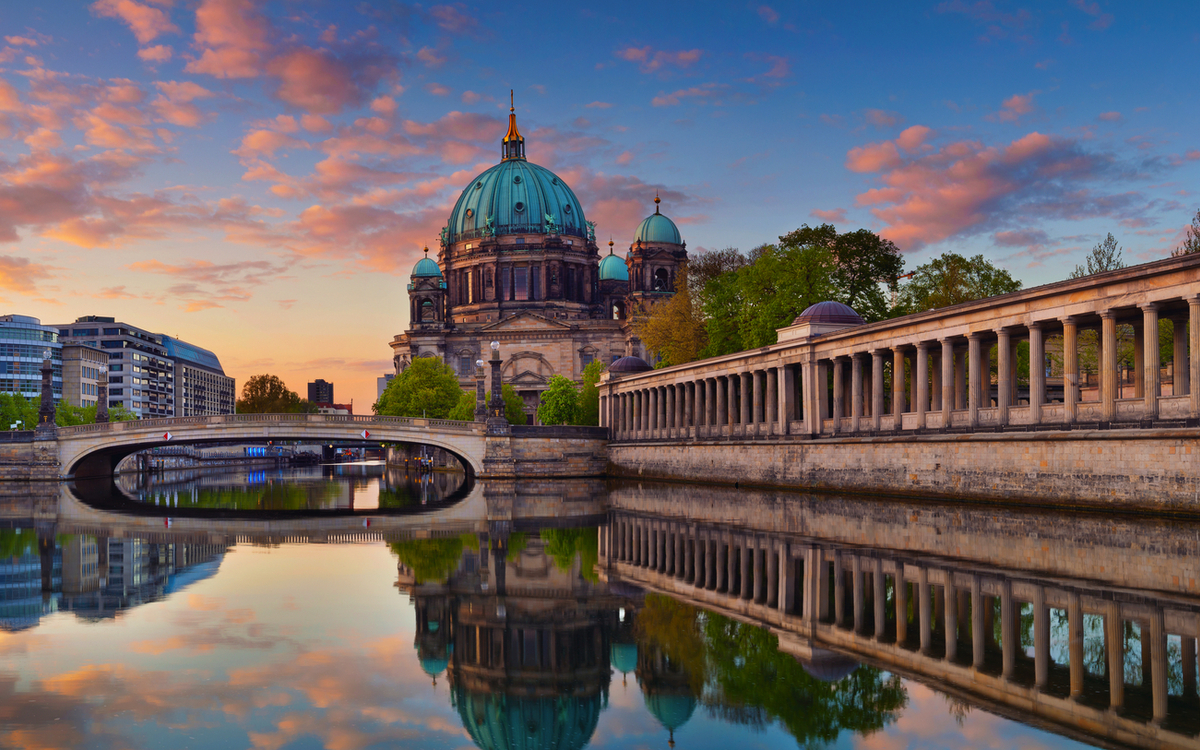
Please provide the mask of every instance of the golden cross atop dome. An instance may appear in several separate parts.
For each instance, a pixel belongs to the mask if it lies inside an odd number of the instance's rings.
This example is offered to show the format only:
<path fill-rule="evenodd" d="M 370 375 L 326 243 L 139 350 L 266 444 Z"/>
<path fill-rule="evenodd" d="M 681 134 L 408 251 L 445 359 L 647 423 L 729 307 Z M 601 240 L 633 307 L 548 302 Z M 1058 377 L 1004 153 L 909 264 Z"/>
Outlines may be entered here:
<path fill-rule="evenodd" d="M 510 89 L 510 113 L 515 113 L 515 109 L 513 89 Z"/>
<path fill-rule="evenodd" d="M 608 244 L 610 248 L 610 254 L 613 254 L 613 249 L 614 243 L 610 235 L 610 239 L 608 243 Z"/>
<path fill-rule="evenodd" d="M 654 202 L 656 206 L 656 211 L 655 209 L 656 215 L 660 213 L 659 209 L 660 199 L 658 191 L 656 189 L 656 196 Z"/>

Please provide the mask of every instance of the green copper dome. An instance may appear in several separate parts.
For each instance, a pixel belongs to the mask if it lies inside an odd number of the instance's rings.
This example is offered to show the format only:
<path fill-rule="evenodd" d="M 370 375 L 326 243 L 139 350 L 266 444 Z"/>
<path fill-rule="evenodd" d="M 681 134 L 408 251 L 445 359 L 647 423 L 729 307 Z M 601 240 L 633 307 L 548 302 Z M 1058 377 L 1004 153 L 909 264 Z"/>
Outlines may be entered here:
<path fill-rule="evenodd" d="M 639 240 L 644 243 L 661 243 L 682 244 L 682 239 L 679 230 L 673 221 L 659 212 L 658 206 L 660 199 L 656 196 L 655 200 L 656 208 L 655 213 L 647 217 L 639 226 L 635 234 L 635 242 Z"/>
<path fill-rule="evenodd" d="M 636 644 L 630 643 L 615 643 L 611 646 L 610 653 L 610 665 L 617 670 L 624 674 L 635 671 L 637 666 L 637 648 Z"/>
<path fill-rule="evenodd" d="M 599 280 L 604 281 L 608 280 L 625 281 L 629 280 L 628 268 L 624 260 L 616 255 L 610 253 L 601 260 L 599 264 Z"/>
<path fill-rule="evenodd" d="M 458 241 L 516 234 L 555 234 L 588 238 L 588 229 L 582 207 L 572 190 L 554 173 L 524 159 L 524 140 L 516 130 L 515 115 L 510 115 L 510 129 L 504 140 L 502 161 L 479 175 L 464 189 L 451 214 L 442 240 L 447 245 Z"/>
<path fill-rule="evenodd" d="M 427 257 L 425 257 L 418 261 L 414 267 L 411 275 L 414 277 L 439 277 L 442 275 L 439 267 L 435 261 Z"/>
<path fill-rule="evenodd" d="M 645 704 L 652 715 L 667 729 L 672 732 L 678 729 L 690 719 L 696 707 L 696 699 L 689 694 L 666 694 L 656 693 L 649 695 L 644 695 Z"/>
<path fill-rule="evenodd" d="M 601 697 L 597 695 L 582 697 L 563 695 L 552 697 L 529 697 L 497 693 L 488 694 L 469 692 L 456 684 L 452 693 L 452 699 L 465 728 L 477 746 L 483 750 L 582 750 L 589 742 L 595 730 L 602 707 Z"/>

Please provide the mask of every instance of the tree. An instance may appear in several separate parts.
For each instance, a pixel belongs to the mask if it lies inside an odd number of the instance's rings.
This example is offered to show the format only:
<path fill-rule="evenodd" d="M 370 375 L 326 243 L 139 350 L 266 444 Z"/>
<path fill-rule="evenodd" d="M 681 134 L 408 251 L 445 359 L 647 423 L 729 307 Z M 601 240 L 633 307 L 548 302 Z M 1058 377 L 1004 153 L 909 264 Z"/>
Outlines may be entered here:
<path fill-rule="evenodd" d="M 40 406 L 40 397 L 28 398 L 21 394 L 0 394 L 0 428 L 7 429 L 11 425 L 20 422 L 19 429 L 26 430 L 34 429 L 38 421 L 38 413 Z M 95 423 L 96 406 L 77 407 L 61 400 L 56 406 L 56 426 L 62 427 Z M 111 422 L 135 420 L 136 416 L 131 411 L 120 406 L 109 408 L 109 418 Z"/>
<path fill-rule="evenodd" d="M 700 358 L 708 340 L 707 325 L 698 298 L 691 293 L 692 284 L 687 262 L 680 267 L 677 279 L 676 292 L 670 299 L 654 304 L 648 315 L 635 317 L 633 321 L 634 331 L 649 351 L 655 352 L 666 365 L 684 364 Z"/>
<path fill-rule="evenodd" d="M 452 368 L 437 357 L 420 357 L 412 360 L 411 365 L 391 381 L 373 408 L 375 414 L 391 416 L 422 417 L 446 419 L 459 403 L 463 390 L 459 385 L 457 376 Z"/>
<path fill-rule="evenodd" d="M 599 426 L 600 412 L 598 382 L 606 367 L 600 360 L 594 360 L 585 367 L 583 372 L 579 400 L 578 424 L 589 426 Z"/>
<path fill-rule="evenodd" d="M 1191 226 L 1187 228 L 1184 242 L 1171 254 L 1177 256 L 1200 253 L 1200 210 L 1197 211 L 1191 222 Z"/>
<path fill-rule="evenodd" d="M 896 314 L 908 314 L 935 309 L 1016 291 L 1023 285 L 1006 271 L 997 267 L 980 255 L 969 259 L 955 253 L 948 252 L 915 269 L 912 279 L 900 288 L 895 309 Z"/>
<path fill-rule="evenodd" d="M 306 407 L 301 404 L 302 400 L 296 392 L 289 390 L 284 382 L 276 375 L 264 374 L 250 377 L 243 385 L 242 394 L 236 405 L 237 413 L 256 414 L 281 413 L 295 413 Z"/>
<path fill-rule="evenodd" d="M 449 419 L 463 421 L 474 421 L 475 417 L 476 401 L 476 392 L 473 390 L 468 391 L 464 390 L 461 394 L 458 401 L 447 417 Z"/>
<path fill-rule="evenodd" d="M 555 375 L 550 378 L 547 389 L 541 395 L 540 402 L 537 413 L 538 421 L 544 425 L 562 425 L 577 424 L 579 412 L 579 396 L 578 387 L 574 381 L 560 375 Z"/>
<path fill-rule="evenodd" d="M 791 325 L 795 318 L 808 307 L 833 296 L 832 280 L 833 258 L 829 250 L 818 245 L 804 245 L 789 247 L 765 245 L 752 252 L 753 262 L 737 272 L 742 304 L 737 313 L 737 322 L 741 332 L 741 350 L 769 345 L 777 342 L 777 329 Z"/>
<path fill-rule="evenodd" d="M 894 286 L 903 269 L 904 261 L 898 249 L 893 243 L 866 229 L 839 234 L 833 225 L 826 224 L 813 228 L 806 225 L 780 238 L 780 248 L 811 246 L 822 247 L 831 253 L 833 263 L 830 276 L 834 299 L 850 306 L 869 323 L 889 316 L 889 306 L 882 285 Z"/>
<path fill-rule="evenodd" d="M 1112 234 L 1108 233 L 1106 239 L 1094 246 L 1085 260 L 1085 266 L 1076 266 L 1068 278 L 1074 279 L 1092 275 L 1103 272 L 1124 268 L 1125 264 L 1122 259 L 1121 249 Z"/>
<path fill-rule="evenodd" d="M 706 292 L 709 282 L 745 266 L 748 262 L 747 258 L 736 248 L 729 247 L 718 251 L 699 252 L 690 258 L 687 264 L 691 292 L 699 306 L 703 309 L 707 301 Z"/>

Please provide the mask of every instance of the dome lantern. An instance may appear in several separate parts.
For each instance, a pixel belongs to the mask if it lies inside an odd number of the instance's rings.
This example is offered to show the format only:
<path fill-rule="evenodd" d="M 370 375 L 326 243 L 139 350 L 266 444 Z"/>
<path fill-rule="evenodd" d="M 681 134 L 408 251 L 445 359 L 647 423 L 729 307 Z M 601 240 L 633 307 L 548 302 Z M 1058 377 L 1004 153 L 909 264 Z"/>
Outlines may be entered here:
<path fill-rule="evenodd" d="M 510 88 L 510 108 L 509 127 L 508 131 L 502 140 L 502 160 L 525 160 L 525 142 L 517 127 L 515 115 L 515 107 L 513 99 L 513 92 Z"/>
<path fill-rule="evenodd" d="M 677 226 L 670 218 L 660 212 L 661 198 L 657 192 L 654 200 L 655 206 L 655 212 L 642 221 L 635 232 L 635 246 L 639 247 L 644 243 L 659 243 L 679 245 L 683 244 L 682 238 Z"/>
<path fill-rule="evenodd" d="M 441 271 L 437 263 L 428 257 L 428 246 L 424 248 L 425 257 L 419 260 L 413 269 L 411 276 L 423 278 L 441 277 Z"/>

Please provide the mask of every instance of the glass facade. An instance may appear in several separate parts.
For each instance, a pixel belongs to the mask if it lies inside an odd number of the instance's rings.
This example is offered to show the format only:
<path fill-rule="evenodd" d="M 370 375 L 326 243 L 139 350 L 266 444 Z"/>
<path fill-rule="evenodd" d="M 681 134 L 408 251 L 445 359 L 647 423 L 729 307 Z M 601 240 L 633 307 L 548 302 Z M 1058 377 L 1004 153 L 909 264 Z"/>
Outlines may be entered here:
<path fill-rule="evenodd" d="M 41 384 L 41 363 L 49 350 L 53 367 L 52 388 L 56 401 L 63 398 L 62 357 L 57 327 L 43 326 L 38 318 L 16 315 L 0 315 L 0 393 L 20 394 L 28 398 L 40 398 Z"/>

